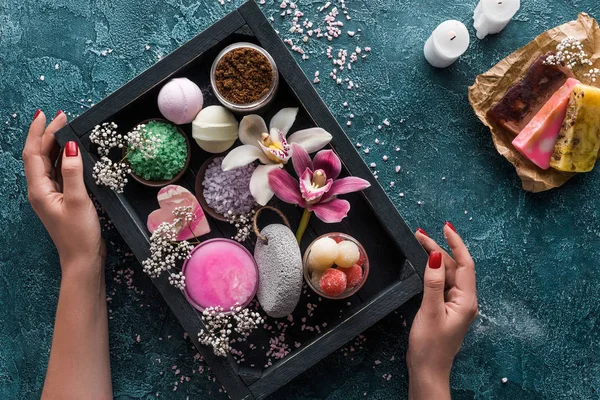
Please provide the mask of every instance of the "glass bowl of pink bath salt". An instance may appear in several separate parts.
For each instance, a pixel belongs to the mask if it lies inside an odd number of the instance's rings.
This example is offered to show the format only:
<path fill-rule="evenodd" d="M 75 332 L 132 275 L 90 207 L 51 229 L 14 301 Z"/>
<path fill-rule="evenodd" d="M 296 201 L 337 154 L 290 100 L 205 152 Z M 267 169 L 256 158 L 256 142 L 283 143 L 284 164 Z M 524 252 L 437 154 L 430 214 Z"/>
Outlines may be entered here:
<path fill-rule="evenodd" d="M 185 277 L 186 285 L 184 291 L 185 296 L 192 306 L 201 311 L 207 308 L 216 307 L 221 307 L 224 312 L 230 312 L 231 308 L 239 306 L 246 307 L 255 296 L 258 285 L 258 267 L 251 253 L 239 243 L 228 239 L 221 238 L 204 241 L 192 250 L 190 258 L 185 261 L 182 271 Z"/>

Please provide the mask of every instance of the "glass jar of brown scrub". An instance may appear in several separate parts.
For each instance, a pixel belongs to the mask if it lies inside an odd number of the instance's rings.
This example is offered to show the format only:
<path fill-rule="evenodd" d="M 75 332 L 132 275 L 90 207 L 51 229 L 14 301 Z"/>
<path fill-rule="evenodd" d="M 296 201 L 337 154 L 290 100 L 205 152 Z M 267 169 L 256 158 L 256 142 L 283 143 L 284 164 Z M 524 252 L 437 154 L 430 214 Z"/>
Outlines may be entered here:
<path fill-rule="evenodd" d="M 244 113 L 253 112 L 267 105 L 273 98 L 279 83 L 279 76 L 277 67 L 271 55 L 262 48 L 251 43 L 241 42 L 229 46 L 222 50 L 213 62 L 211 70 L 211 86 L 218 100 L 226 107 L 233 111 Z"/>

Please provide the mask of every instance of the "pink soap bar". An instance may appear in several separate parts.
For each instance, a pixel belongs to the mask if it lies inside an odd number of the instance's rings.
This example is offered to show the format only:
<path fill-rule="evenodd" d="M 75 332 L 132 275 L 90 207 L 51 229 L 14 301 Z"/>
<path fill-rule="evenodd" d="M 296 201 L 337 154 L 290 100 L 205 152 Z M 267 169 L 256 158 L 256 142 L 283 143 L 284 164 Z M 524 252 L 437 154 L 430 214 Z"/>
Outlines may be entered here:
<path fill-rule="evenodd" d="M 574 86 L 581 82 L 570 77 L 559 90 L 551 97 L 534 117 L 514 140 L 512 143 L 518 151 L 535 164 L 545 170 L 549 168 L 550 164 L 550 160 L 563 122 L 565 118 L 568 104 Z"/>
<path fill-rule="evenodd" d="M 189 302 L 196 308 L 202 311 L 206 308 L 220 306 L 227 313 L 236 303 L 242 306 L 246 306 L 256 294 L 258 283 L 258 270 L 254 258 L 243 246 L 233 240 L 225 239 L 213 239 L 202 243 L 193 250 L 190 258 L 184 263 L 183 270 L 186 286 L 184 292 Z"/>

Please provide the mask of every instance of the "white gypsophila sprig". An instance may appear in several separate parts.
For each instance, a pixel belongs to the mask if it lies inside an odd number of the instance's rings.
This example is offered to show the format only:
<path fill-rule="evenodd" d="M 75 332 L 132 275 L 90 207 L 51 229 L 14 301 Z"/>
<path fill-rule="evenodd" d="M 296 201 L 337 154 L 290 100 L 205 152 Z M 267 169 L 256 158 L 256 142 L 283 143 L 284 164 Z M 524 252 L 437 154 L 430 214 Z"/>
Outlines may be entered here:
<path fill-rule="evenodd" d="M 96 162 L 94 166 L 92 175 L 96 184 L 106 186 L 118 193 L 122 193 L 127 182 L 128 182 L 127 175 L 132 172 L 127 163 L 121 162 L 116 163 L 106 156 L 102 156 L 99 161 Z"/>
<path fill-rule="evenodd" d="M 160 138 L 154 136 L 151 131 L 148 131 L 145 124 L 139 124 L 131 131 L 126 134 L 124 138 L 130 150 L 136 150 L 140 151 L 145 159 L 152 159 L 156 157 L 161 142 Z"/>
<path fill-rule="evenodd" d="M 253 231 L 253 221 L 256 210 L 252 209 L 250 212 L 243 214 L 234 214 L 230 209 L 225 216 L 231 225 L 233 225 L 236 229 L 236 235 L 230 238 L 234 240 L 241 243 L 247 240 L 250 236 Z"/>
<path fill-rule="evenodd" d="M 98 152 L 100 156 L 107 156 L 110 150 L 115 147 L 122 148 L 124 144 L 124 137 L 116 131 L 118 125 L 113 122 L 105 122 L 100 125 L 95 126 L 89 136 L 91 142 L 98 146 Z"/>
<path fill-rule="evenodd" d="M 569 70 L 579 65 L 590 66 L 593 64 L 588 55 L 583 49 L 582 43 L 578 40 L 571 37 L 567 37 L 558 44 L 556 48 L 556 54 L 548 56 L 543 63 L 549 65 L 565 65 Z"/>
<path fill-rule="evenodd" d="M 144 272 L 153 278 L 159 277 L 164 272 L 169 274 L 168 278 L 169 284 L 181 290 L 185 289 L 185 276 L 178 268 L 185 260 L 190 258 L 190 254 L 194 247 L 194 245 L 187 241 L 176 241 L 179 233 L 182 228 L 188 226 L 195 218 L 191 206 L 175 207 L 172 213 L 175 218 L 173 222 L 164 222 L 160 224 L 151 236 L 150 241 L 150 256 L 142 263 Z"/>
<path fill-rule="evenodd" d="M 225 357 L 231 349 L 231 337 L 232 332 L 238 333 L 241 337 L 239 341 L 245 340 L 254 329 L 265 322 L 258 312 L 253 312 L 246 308 L 243 308 L 237 303 L 230 308 L 231 313 L 223 313 L 223 308 L 219 306 L 206 308 L 202 313 L 202 319 L 206 327 L 198 333 L 198 337 L 201 344 L 212 347 L 214 354 L 221 357 Z"/>

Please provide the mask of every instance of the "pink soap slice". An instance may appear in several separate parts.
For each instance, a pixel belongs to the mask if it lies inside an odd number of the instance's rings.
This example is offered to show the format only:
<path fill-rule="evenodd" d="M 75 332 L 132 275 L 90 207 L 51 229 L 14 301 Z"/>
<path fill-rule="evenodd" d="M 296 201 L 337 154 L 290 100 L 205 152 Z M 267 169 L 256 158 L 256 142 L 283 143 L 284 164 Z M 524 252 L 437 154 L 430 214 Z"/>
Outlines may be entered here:
<path fill-rule="evenodd" d="M 148 230 L 152 233 L 156 230 L 161 223 L 166 222 L 170 223 L 174 221 L 174 217 L 172 211 L 177 207 L 191 206 L 196 219 L 189 224 L 189 227 L 183 227 L 180 231 L 177 237 L 178 241 L 186 240 L 204 235 L 210 232 L 210 228 L 208 222 L 200 205 L 195 196 L 185 188 L 177 185 L 170 185 L 161 189 L 157 196 L 160 208 L 154 211 L 148 216 L 147 225 Z"/>
<path fill-rule="evenodd" d="M 535 116 L 512 142 L 517 150 L 536 165 L 545 170 L 549 168 L 550 164 L 550 160 L 563 122 L 565 117 L 568 104 L 574 86 L 580 83 L 577 79 L 569 78 L 565 83 L 545 104 Z"/>

